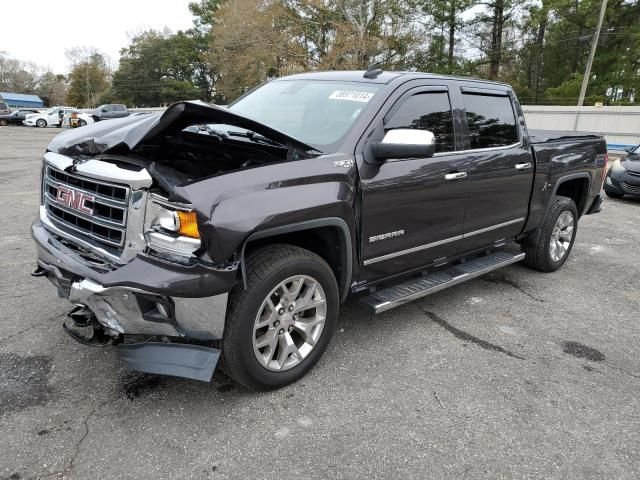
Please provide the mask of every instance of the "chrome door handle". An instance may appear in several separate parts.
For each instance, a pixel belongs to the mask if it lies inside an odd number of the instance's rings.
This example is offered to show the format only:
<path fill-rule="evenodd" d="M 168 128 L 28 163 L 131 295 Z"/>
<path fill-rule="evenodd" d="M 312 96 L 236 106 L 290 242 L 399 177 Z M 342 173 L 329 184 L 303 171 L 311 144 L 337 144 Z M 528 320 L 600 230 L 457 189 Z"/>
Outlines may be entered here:
<path fill-rule="evenodd" d="M 445 179 L 451 181 L 449 180 L 454 180 L 463 178 L 467 176 L 467 172 L 457 172 L 453 173 L 445 174 Z"/>
<path fill-rule="evenodd" d="M 523 170 L 526 169 L 531 168 L 532 164 L 528 162 L 526 163 L 520 163 L 515 165 L 515 168 L 519 170 Z"/>

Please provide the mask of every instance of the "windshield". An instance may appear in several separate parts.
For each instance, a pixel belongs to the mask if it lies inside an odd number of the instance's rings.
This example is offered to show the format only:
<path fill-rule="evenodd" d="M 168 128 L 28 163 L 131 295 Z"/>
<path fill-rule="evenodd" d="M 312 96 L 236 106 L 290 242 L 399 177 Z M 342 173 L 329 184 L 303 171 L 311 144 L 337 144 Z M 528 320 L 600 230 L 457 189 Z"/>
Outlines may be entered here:
<path fill-rule="evenodd" d="M 270 82 L 266 84 L 229 106 L 229 110 L 257 121 L 321 150 L 326 146 L 336 143 L 346 134 L 365 109 L 372 98 L 379 89 L 380 85 L 350 82 L 317 81 L 305 80 L 282 80 Z"/>
<path fill-rule="evenodd" d="M 640 155 L 640 144 L 632 149 L 630 153 L 638 155 Z"/>

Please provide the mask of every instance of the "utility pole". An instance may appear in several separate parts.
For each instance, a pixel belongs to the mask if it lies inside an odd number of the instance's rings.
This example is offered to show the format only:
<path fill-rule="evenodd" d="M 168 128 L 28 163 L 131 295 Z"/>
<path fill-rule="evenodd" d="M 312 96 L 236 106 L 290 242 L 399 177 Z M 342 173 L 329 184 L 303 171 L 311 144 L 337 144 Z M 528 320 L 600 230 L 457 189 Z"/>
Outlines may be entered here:
<path fill-rule="evenodd" d="M 593 62 L 599 39 L 600 32 L 607 7 L 608 0 L 602 0 L 600 12 L 597 27 L 592 42 L 590 53 L 588 60 L 577 106 L 582 108 L 584 101 L 584 97 L 585 97 Z M 576 117 L 576 126 L 577 124 L 577 115 Z"/>
<path fill-rule="evenodd" d="M 86 72 L 86 81 L 87 93 L 87 97 L 86 101 L 87 103 L 87 107 L 91 106 L 90 105 L 90 92 L 89 73 L 89 63 L 87 63 Z"/>

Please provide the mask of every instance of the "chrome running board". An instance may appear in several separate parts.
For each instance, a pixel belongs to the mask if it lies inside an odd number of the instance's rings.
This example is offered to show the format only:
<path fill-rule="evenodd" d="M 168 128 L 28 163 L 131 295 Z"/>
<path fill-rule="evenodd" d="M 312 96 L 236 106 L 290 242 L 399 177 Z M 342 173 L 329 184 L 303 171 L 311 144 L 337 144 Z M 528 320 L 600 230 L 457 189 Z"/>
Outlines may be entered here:
<path fill-rule="evenodd" d="M 525 257 L 525 253 L 513 253 L 500 251 L 446 268 L 429 273 L 421 277 L 379 290 L 359 300 L 372 313 L 377 314 L 431 294 L 452 286 L 483 275 L 492 271 L 520 261 Z"/>

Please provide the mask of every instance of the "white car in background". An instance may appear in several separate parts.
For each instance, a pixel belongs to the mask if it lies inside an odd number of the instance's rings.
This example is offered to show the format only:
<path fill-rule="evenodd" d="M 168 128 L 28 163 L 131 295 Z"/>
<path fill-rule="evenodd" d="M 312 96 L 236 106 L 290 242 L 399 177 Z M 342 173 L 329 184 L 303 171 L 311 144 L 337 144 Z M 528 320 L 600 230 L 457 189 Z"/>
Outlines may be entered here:
<path fill-rule="evenodd" d="M 48 126 L 60 126 L 60 113 L 62 110 L 63 116 L 63 126 L 69 126 L 69 118 L 72 112 L 77 112 L 78 118 L 78 127 L 83 126 L 95 122 L 92 116 L 85 113 L 81 113 L 75 108 L 63 106 L 55 106 L 41 113 L 33 114 L 29 114 L 24 121 L 24 125 L 44 128 Z"/>

